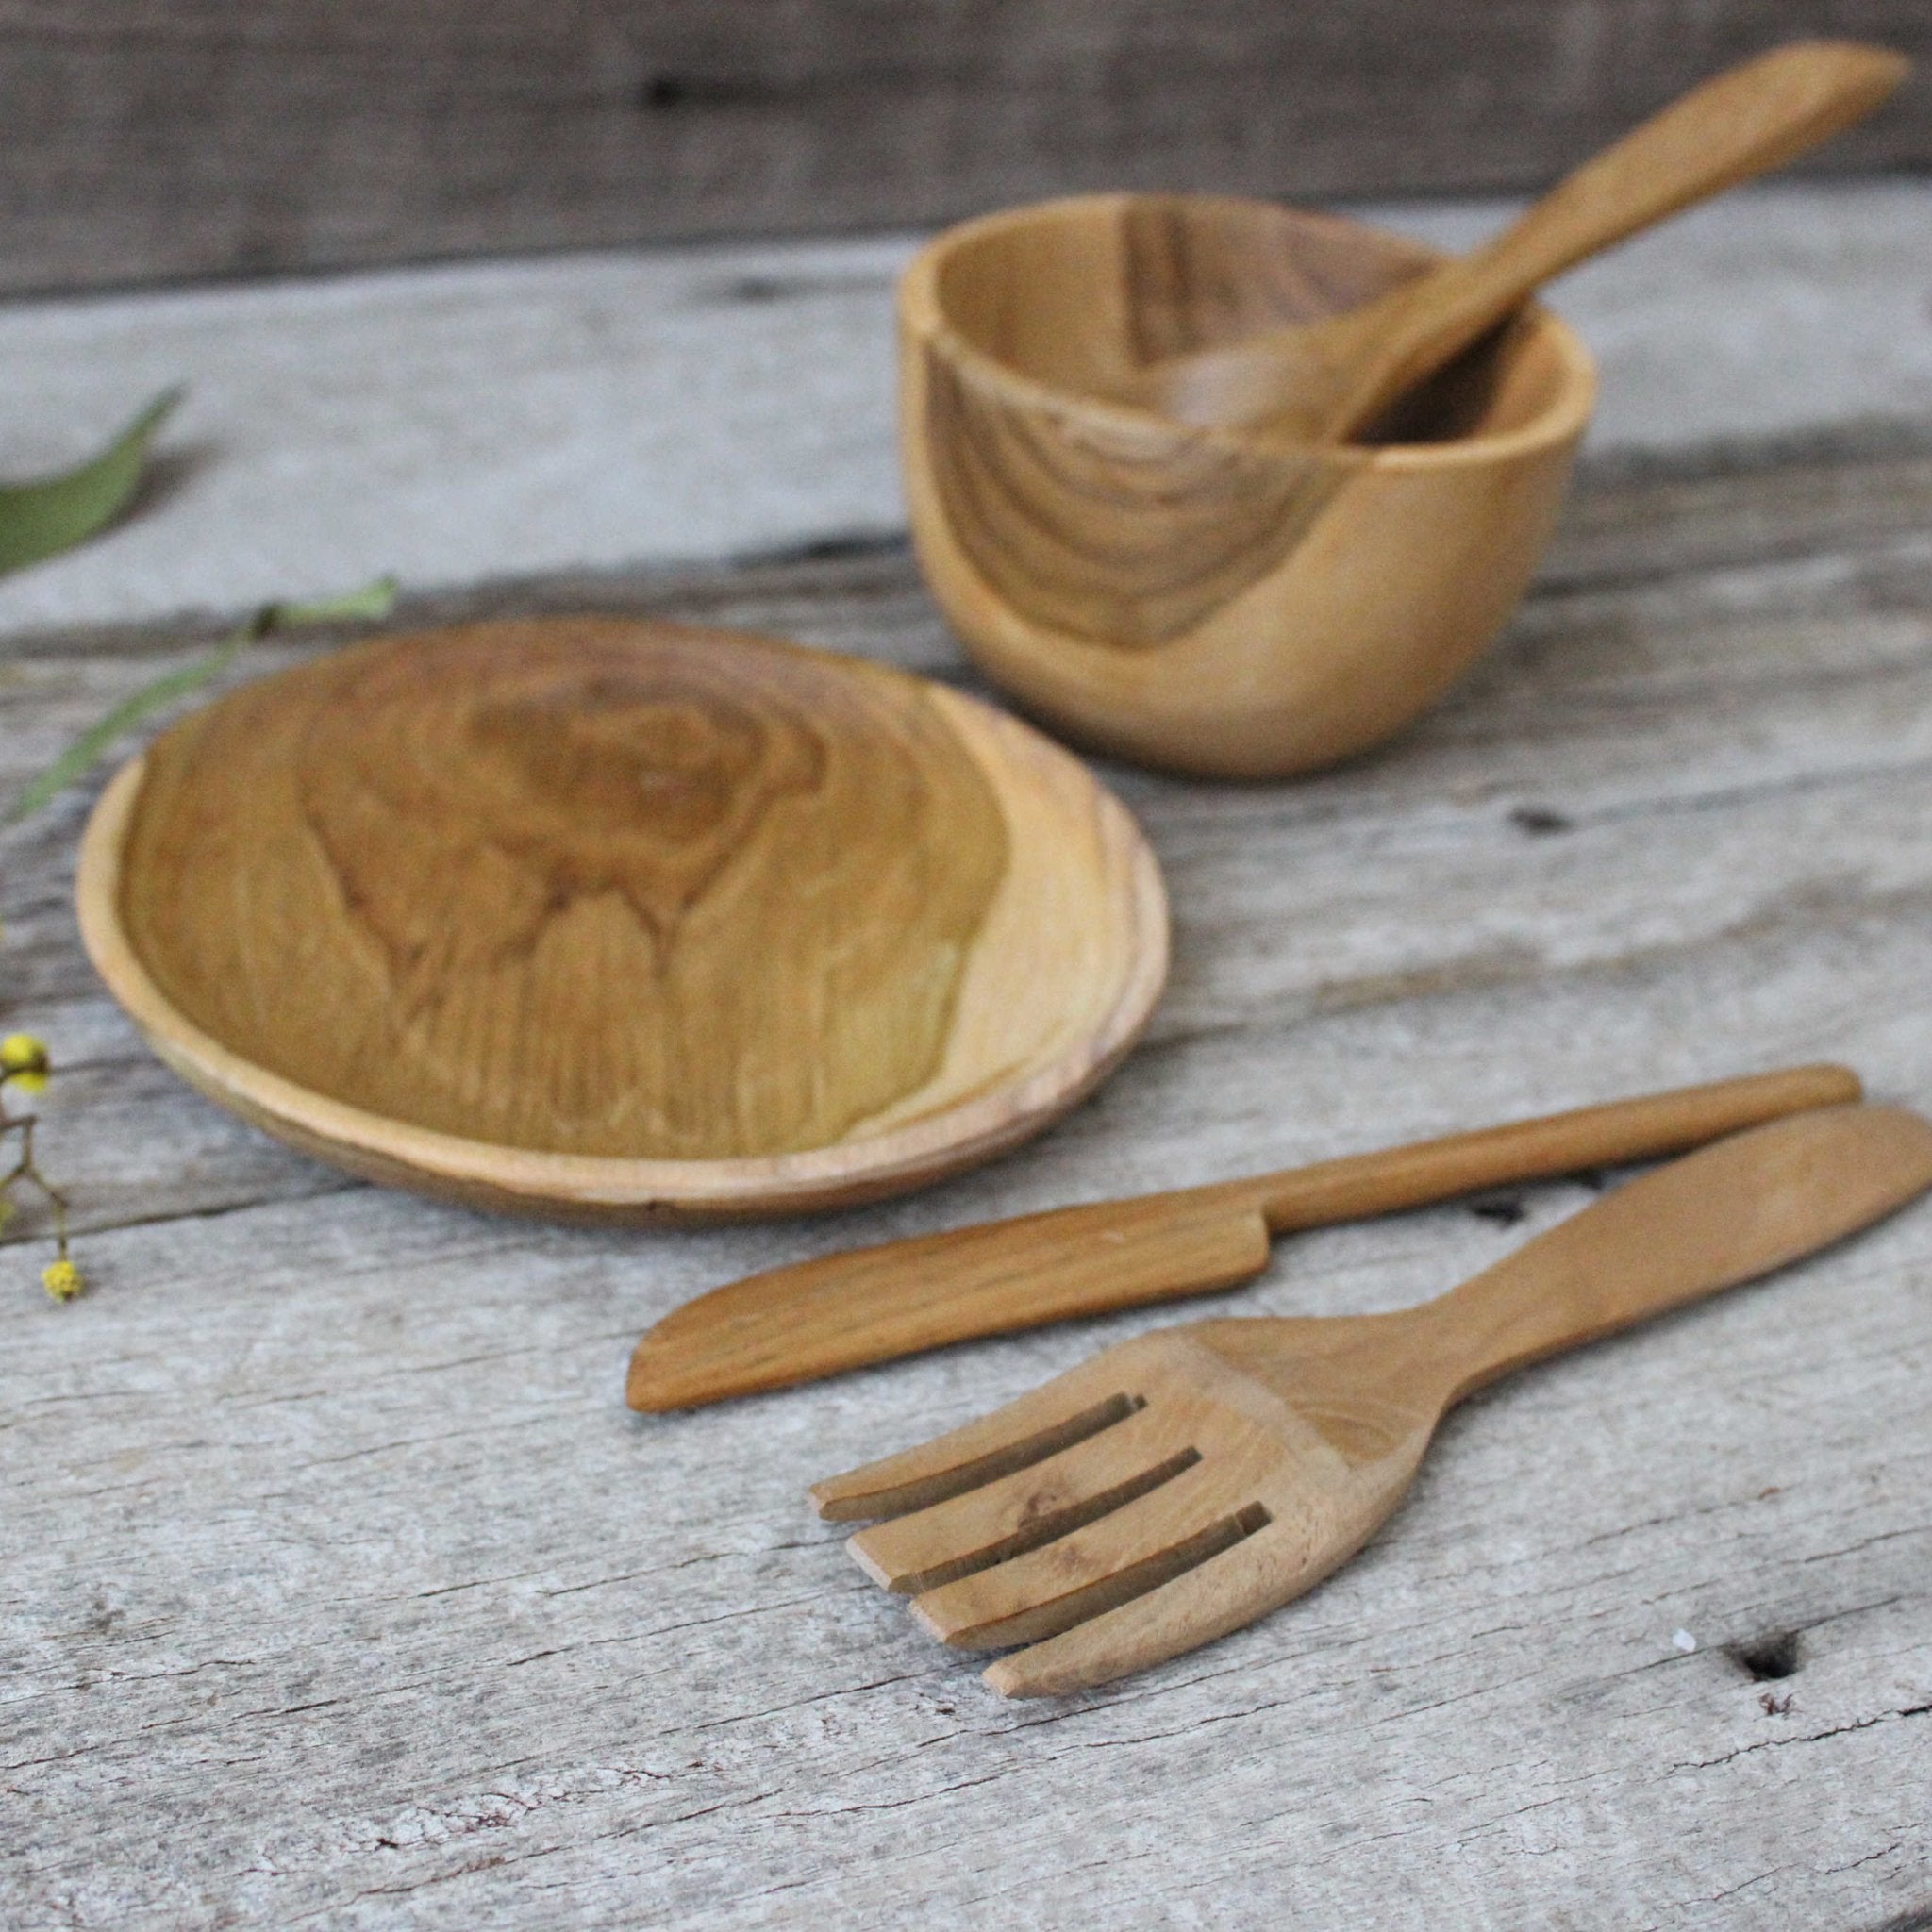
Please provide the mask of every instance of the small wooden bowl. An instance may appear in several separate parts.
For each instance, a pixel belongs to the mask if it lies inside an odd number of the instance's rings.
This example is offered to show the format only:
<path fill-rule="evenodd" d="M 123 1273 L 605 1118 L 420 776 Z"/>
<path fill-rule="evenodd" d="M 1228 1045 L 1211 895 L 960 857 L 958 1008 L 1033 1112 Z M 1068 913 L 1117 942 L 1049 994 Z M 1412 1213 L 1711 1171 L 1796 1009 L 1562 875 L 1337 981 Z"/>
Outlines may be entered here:
<path fill-rule="evenodd" d="M 940 236 L 913 260 L 899 290 L 903 457 L 917 553 L 935 597 L 986 674 L 1077 742 L 1157 767 L 1214 776 L 1276 777 L 1324 765 L 1378 743 L 1435 702 L 1493 636 L 1518 601 L 1547 539 L 1595 395 L 1594 363 L 1575 334 L 1535 306 L 1411 398 L 1384 443 L 1313 450 L 1239 431 L 1197 429 L 1106 399 L 1129 372 L 1148 362 L 1359 304 L 1439 258 L 1423 246 L 1354 223 L 1262 203 L 1206 197 L 1112 195 L 1072 199 L 976 220 Z"/>
<path fill-rule="evenodd" d="M 983 1159 L 1037 1131 L 1084 1095 L 1124 1054 L 1149 1016 L 1166 974 L 1166 907 L 1155 859 L 1125 809 L 1072 757 L 1024 724 L 957 692 L 889 668 L 742 634 L 589 617 L 476 625 L 385 641 L 328 656 L 240 690 L 174 727 L 113 779 L 88 825 L 77 885 L 81 927 L 95 966 L 166 1063 L 202 1091 L 292 1145 L 364 1176 L 483 1206 L 579 1219 L 697 1221 L 830 1207 L 900 1191 Z"/>

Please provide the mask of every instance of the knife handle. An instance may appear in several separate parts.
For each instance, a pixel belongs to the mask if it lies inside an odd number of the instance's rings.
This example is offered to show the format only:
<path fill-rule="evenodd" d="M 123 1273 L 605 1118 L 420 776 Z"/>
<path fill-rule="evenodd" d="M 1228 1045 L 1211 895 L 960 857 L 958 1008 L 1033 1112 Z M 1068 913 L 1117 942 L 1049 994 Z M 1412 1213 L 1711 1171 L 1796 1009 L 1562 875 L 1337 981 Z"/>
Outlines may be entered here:
<path fill-rule="evenodd" d="M 1307 1166 L 1227 1186 L 1249 1191 L 1273 1234 L 1282 1234 L 1423 1206 L 1488 1187 L 1549 1178 L 1583 1169 L 1667 1157 L 1786 1115 L 1861 1099 L 1861 1082 L 1847 1067 L 1818 1064 L 1681 1089 Z"/>

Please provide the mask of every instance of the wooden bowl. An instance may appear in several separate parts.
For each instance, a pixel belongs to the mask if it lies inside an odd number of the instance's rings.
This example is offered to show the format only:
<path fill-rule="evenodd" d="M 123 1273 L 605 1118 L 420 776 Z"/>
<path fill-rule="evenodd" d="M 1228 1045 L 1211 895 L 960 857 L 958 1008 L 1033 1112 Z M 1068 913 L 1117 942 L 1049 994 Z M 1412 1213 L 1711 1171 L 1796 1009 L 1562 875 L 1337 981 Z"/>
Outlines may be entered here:
<path fill-rule="evenodd" d="M 242 689 L 174 727 L 115 777 L 84 838 L 78 890 L 81 928 L 97 969 L 167 1064 L 208 1095 L 293 1145 L 358 1174 L 490 1207 L 612 1221 L 705 1219 L 829 1207 L 904 1190 L 983 1159 L 1040 1129 L 1093 1087 L 1137 1038 L 1163 984 L 1166 907 L 1155 859 L 1125 809 L 1072 757 L 1020 723 L 949 689 L 877 665 L 729 632 L 591 617 L 483 625 L 383 641 L 326 657 Z"/>
<path fill-rule="evenodd" d="M 1127 374 L 1147 362 L 1359 304 L 1438 258 L 1430 250 L 1357 224 L 1268 204 L 1206 197 L 1111 195 L 1067 200 L 980 219 L 941 235 L 914 258 L 899 291 L 903 456 L 917 554 L 935 596 L 978 664 L 1028 708 L 1079 743 L 1158 767 L 1215 776 L 1282 776 L 1327 764 L 1379 742 L 1434 703 L 1492 637 L 1519 600 L 1552 526 L 1595 391 L 1592 358 L 1563 322 L 1534 307 L 1410 399 L 1386 443 L 1309 450 L 1248 432 L 1193 428 L 1107 399 Z"/>

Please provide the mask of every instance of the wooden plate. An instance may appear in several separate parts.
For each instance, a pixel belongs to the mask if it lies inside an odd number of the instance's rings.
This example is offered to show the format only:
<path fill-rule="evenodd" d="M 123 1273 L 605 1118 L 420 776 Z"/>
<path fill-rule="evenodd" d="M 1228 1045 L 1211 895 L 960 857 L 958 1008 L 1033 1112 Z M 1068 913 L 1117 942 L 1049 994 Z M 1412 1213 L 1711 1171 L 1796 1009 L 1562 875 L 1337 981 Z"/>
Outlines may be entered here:
<path fill-rule="evenodd" d="M 658 623 L 586 617 L 481 625 L 386 640 L 326 657 L 238 691 L 174 727 L 111 781 L 86 831 L 77 891 L 82 929 L 95 967 L 166 1063 L 205 1093 L 291 1144 L 358 1174 L 494 1208 L 598 1220 L 707 1219 L 827 1207 L 909 1189 L 1008 1148 L 1070 1108 L 1113 1066 L 1144 1025 L 1166 974 L 1166 907 L 1156 861 L 1127 812 L 1076 760 L 1024 724 L 961 694 L 897 671 L 770 640 Z"/>

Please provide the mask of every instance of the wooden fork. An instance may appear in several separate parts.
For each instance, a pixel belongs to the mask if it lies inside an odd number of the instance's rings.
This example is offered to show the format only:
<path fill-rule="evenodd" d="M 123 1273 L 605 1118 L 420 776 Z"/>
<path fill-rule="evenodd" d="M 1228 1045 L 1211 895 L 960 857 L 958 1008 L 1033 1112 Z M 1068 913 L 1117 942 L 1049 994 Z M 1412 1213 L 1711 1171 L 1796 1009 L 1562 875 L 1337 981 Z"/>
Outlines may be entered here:
<path fill-rule="evenodd" d="M 813 1501 L 826 1519 L 891 1517 L 849 1540 L 856 1560 L 887 1589 L 912 1595 L 912 1612 L 936 1638 L 963 1648 L 1026 1646 L 991 1665 L 985 1680 L 1007 1696 L 1055 1694 L 1108 1681 L 1241 1627 L 1314 1586 L 1366 1543 L 1406 1492 L 1441 1414 L 1466 1395 L 1516 1368 L 1768 1272 L 1869 1224 L 1932 1185 L 1932 1123 L 1892 1107 L 1843 1106 L 1805 1113 L 1734 1136 L 1630 1182 L 1438 1300 L 1395 1313 L 1359 1317 L 1211 1320 L 1167 1328 L 1116 1347 L 978 1422 L 813 1488 Z"/>

